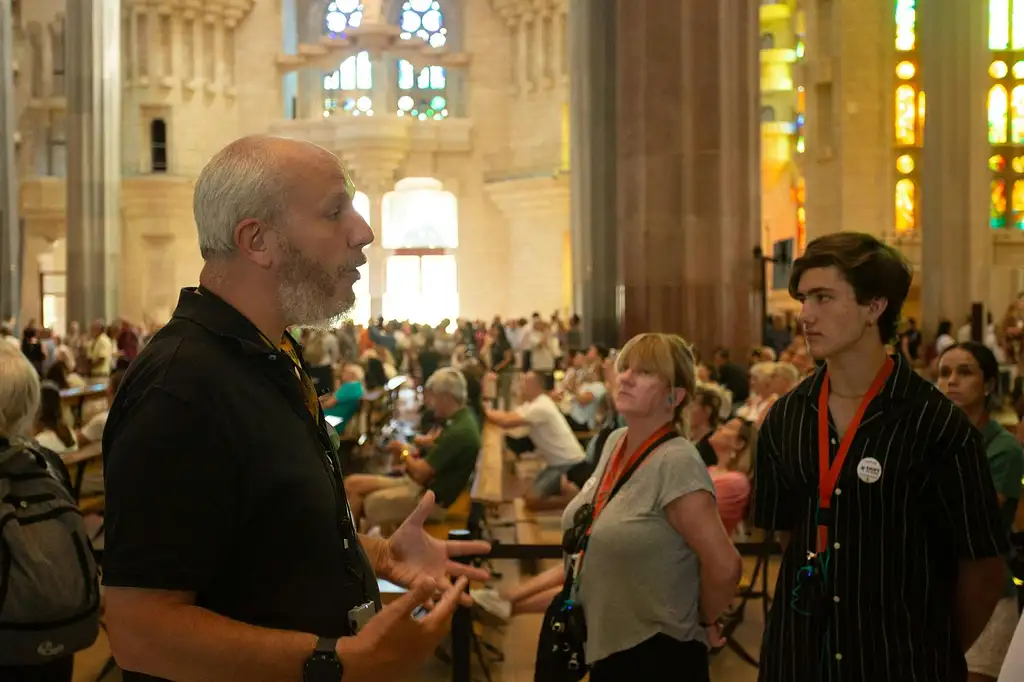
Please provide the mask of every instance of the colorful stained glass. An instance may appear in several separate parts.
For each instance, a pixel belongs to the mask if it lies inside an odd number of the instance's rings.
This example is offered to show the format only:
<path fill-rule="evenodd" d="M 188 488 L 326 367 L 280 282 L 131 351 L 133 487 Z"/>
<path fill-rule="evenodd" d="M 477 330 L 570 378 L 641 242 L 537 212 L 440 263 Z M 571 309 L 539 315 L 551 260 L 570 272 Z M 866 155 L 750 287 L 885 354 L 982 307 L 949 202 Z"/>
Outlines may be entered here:
<path fill-rule="evenodd" d="M 1018 0 L 1014 0 L 1011 19 L 1012 29 L 1011 49 L 1018 50 L 1024 49 L 1024 4 Z"/>
<path fill-rule="evenodd" d="M 896 32 L 895 43 L 896 50 L 902 52 L 911 51 L 916 48 L 916 0 L 896 0 L 895 11 Z"/>
<path fill-rule="evenodd" d="M 1008 72 L 1008 68 L 1006 62 L 997 60 L 991 63 L 989 70 L 989 74 L 992 78 L 997 79 L 1005 78 Z"/>
<path fill-rule="evenodd" d="M 989 158 L 988 166 L 991 171 L 999 173 L 1005 170 L 1006 166 L 1006 158 L 1000 155 L 994 155 Z"/>
<path fill-rule="evenodd" d="M 918 137 L 918 144 L 922 146 L 924 139 L 926 113 L 926 102 L 925 91 L 918 92 L 917 113 Z"/>
<path fill-rule="evenodd" d="M 1024 174 L 1024 156 L 1016 156 L 1011 161 L 1011 167 L 1015 173 Z"/>
<path fill-rule="evenodd" d="M 896 74 L 899 79 L 906 80 L 913 78 L 916 73 L 916 67 L 911 61 L 901 61 L 896 68 Z"/>
<path fill-rule="evenodd" d="M 1024 85 L 1018 85 L 1013 88 L 1011 96 L 1011 143 L 1016 144 L 1024 144 Z"/>
<path fill-rule="evenodd" d="M 901 85 L 896 89 L 895 98 L 895 137 L 897 145 L 910 146 L 916 144 L 916 121 L 917 117 L 916 102 L 916 92 L 913 86 L 907 85 Z"/>
<path fill-rule="evenodd" d="M 1005 50 L 1009 48 L 1010 40 L 1010 0 L 989 0 L 989 17 L 988 40 L 989 50 Z"/>
<path fill-rule="evenodd" d="M 994 229 L 1000 229 L 1006 226 L 1006 210 L 1007 206 L 1006 183 L 1004 179 L 995 179 L 991 181 L 990 189 L 990 227 Z"/>
<path fill-rule="evenodd" d="M 1013 64 L 1012 73 L 1014 78 L 1020 80 L 1024 80 L 1024 61 L 1019 61 Z M 1024 6 L 1024 3 L 1021 4 Z"/>
<path fill-rule="evenodd" d="M 1020 180 L 1014 181 L 1011 196 L 1011 227 L 1019 230 L 1024 229 L 1024 181 Z"/>
<path fill-rule="evenodd" d="M 905 175 L 913 172 L 915 165 L 913 158 L 909 155 L 904 154 L 898 157 L 896 161 L 896 165 L 898 172 Z"/>
<path fill-rule="evenodd" d="M 372 89 L 372 68 L 368 51 L 364 51 L 344 59 L 335 71 L 325 74 L 322 85 L 329 97 L 325 99 L 324 116 L 328 116 L 340 109 L 351 113 L 372 115 L 372 102 L 368 92 L 351 97 L 343 98 L 339 107 L 338 91 L 368 91 Z M 348 29 L 360 27 L 363 16 L 363 4 L 358 0 L 334 0 L 327 5 L 324 21 L 324 33 L 334 39 L 346 37 Z"/>
<path fill-rule="evenodd" d="M 1007 90 L 1001 85 L 995 85 L 989 90 L 988 101 L 988 139 L 991 144 L 1007 144 L 1009 110 Z"/>
<path fill-rule="evenodd" d="M 895 188 L 895 230 L 897 234 L 905 234 L 913 231 L 916 226 L 916 186 L 912 180 L 905 178 L 897 181 Z"/>
<path fill-rule="evenodd" d="M 448 115 L 447 102 L 443 92 L 446 87 L 446 69 L 441 66 L 426 66 L 418 70 L 408 61 L 400 60 L 398 66 L 398 86 L 400 91 L 406 91 L 414 103 L 410 108 L 398 107 L 399 116 L 409 115 L 421 119 L 441 119 Z M 438 0 L 407 0 L 402 6 L 400 18 L 401 38 L 405 40 L 421 39 L 434 48 L 443 48 L 447 42 L 447 29 L 444 25 L 444 15 Z M 440 101 L 444 104 L 439 107 L 432 106 Z"/>

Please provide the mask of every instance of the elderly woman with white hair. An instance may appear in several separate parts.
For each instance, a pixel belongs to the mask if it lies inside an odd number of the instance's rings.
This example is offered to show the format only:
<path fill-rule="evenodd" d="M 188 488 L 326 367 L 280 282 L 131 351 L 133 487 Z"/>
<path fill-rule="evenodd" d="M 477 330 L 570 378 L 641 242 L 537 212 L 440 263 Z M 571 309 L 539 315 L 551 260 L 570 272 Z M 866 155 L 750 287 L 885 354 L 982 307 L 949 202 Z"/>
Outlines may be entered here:
<path fill-rule="evenodd" d="M 771 404 L 773 394 L 772 390 L 771 379 L 775 369 L 776 363 L 772 362 L 760 362 L 750 367 L 750 394 L 745 403 L 737 411 L 737 416 L 752 422 L 757 423 L 763 418 Z"/>
<path fill-rule="evenodd" d="M 13 446 L 32 440 L 37 427 L 37 417 L 40 409 L 41 393 L 39 376 L 34 367 L 18 348 L 6 343 L 0 343 L 0 453 L 8 452 Z M 73 675 L 74 651 L 68 651 L 50 662 L 34 665 L 0 666 L 0 680 L 8 680 L 54 682 L 70 682 Z M 47 466 L 70 491 L 68 472 L 57 455 L 44 448 L 37 448 L 45 458 Z M 6 584 L 7 575 L 0 575 L 0 583 Z M 6 652 L 0 652 L 0 660 L 4 660 Z"/>
<path fill-rule="evenodd" d="M 332 393 L 320 396 L 319 400 L 326 419 L 339 434 L 344 432 L 351 418 L 358 412 L 361 401 L 365 392 L 365 372 L 362 367 L 356 364 L 348 364 L 342 369 L 340 386 Z"/>
<path fill-rule="evenodd" d="M 399 464 L 394 476 L 358 474 L 345 478 L 345 489 L 353 514 L 358 521 L 364 516 L 367 527 L 397 526 L 416 508 L 420 499 L 429 491 L 434 493 L 434 508 L 429 519 L 438 522 L 445 518 L 447 510 L 468 487 L 481 445 L 481 436 L 478 422 L 468 405 L 469 390 L 466 378 L 461 371 L 451 368 L 441 368 L 431 376 L 425 388 L 430 397 L 435 416 L 444 423 L 432 446 L 421 451 L 411 444 L 401 451 Z"/>

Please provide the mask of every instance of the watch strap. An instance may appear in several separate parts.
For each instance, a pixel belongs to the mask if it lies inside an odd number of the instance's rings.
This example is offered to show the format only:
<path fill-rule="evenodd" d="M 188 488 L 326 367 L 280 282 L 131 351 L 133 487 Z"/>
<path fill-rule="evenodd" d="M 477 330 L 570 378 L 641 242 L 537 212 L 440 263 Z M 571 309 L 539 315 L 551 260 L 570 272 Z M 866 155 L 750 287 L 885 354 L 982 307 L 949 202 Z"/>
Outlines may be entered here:
<path fill-rule="evenodd" d="M 319 654 L 324 654 L 330 656 L 336 656 L 336 647 L 339 640 L 338 638 L 324 637 L 319 637 L 314 648 L 314 653 Z"/>

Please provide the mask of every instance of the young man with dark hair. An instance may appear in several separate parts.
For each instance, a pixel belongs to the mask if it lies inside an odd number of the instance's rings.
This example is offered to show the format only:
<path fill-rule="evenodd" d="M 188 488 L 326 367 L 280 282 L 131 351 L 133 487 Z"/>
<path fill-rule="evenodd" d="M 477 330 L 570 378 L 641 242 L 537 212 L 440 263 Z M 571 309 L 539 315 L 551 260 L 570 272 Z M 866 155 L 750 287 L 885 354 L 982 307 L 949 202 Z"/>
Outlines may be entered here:
<path fill-rule="evenodd" d="M 916 374 L 902 355 L 887 356 L 885 344 L 895 339 L 900 312 L 911 284 L 911 269 L 898 251 L 865 234 L 837 233 L 814 240 L 794 263 L 788 291 L 802 304 L 800 319 L 811 354 L 826 363 L 771 408 L 760 431 L 755 472 L 755 524 L 778 533 L 785 552 L 763 641 L 759 677 L 762 682 L 818 682 L 824 680 L 887 682 L 961 682 L 968 679 L 964 653 L 982 631 L 1002 593 L 1003 558 L 1008 548 L 980 435 L 956 406 Z"/>

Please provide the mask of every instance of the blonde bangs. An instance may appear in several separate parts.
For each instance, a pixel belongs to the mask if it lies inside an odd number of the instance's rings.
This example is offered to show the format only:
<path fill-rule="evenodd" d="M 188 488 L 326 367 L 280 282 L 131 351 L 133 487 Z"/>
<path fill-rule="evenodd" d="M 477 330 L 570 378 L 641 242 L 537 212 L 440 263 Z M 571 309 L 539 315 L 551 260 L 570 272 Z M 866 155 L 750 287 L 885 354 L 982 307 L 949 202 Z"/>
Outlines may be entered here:
<path fill-rule="evenodd" d="M 652 374 L 661 378 L 672 388 L 683 388 L 688 393 L 687 398 L 691 397 L 695 389 L 695 382 L 692 351 L 687 343 L 680 336 L 661 333 L 643 333 L 632 338 L 623 347 L 616 359 L 616 370 L 621 372 L 627 369 Z"/>

